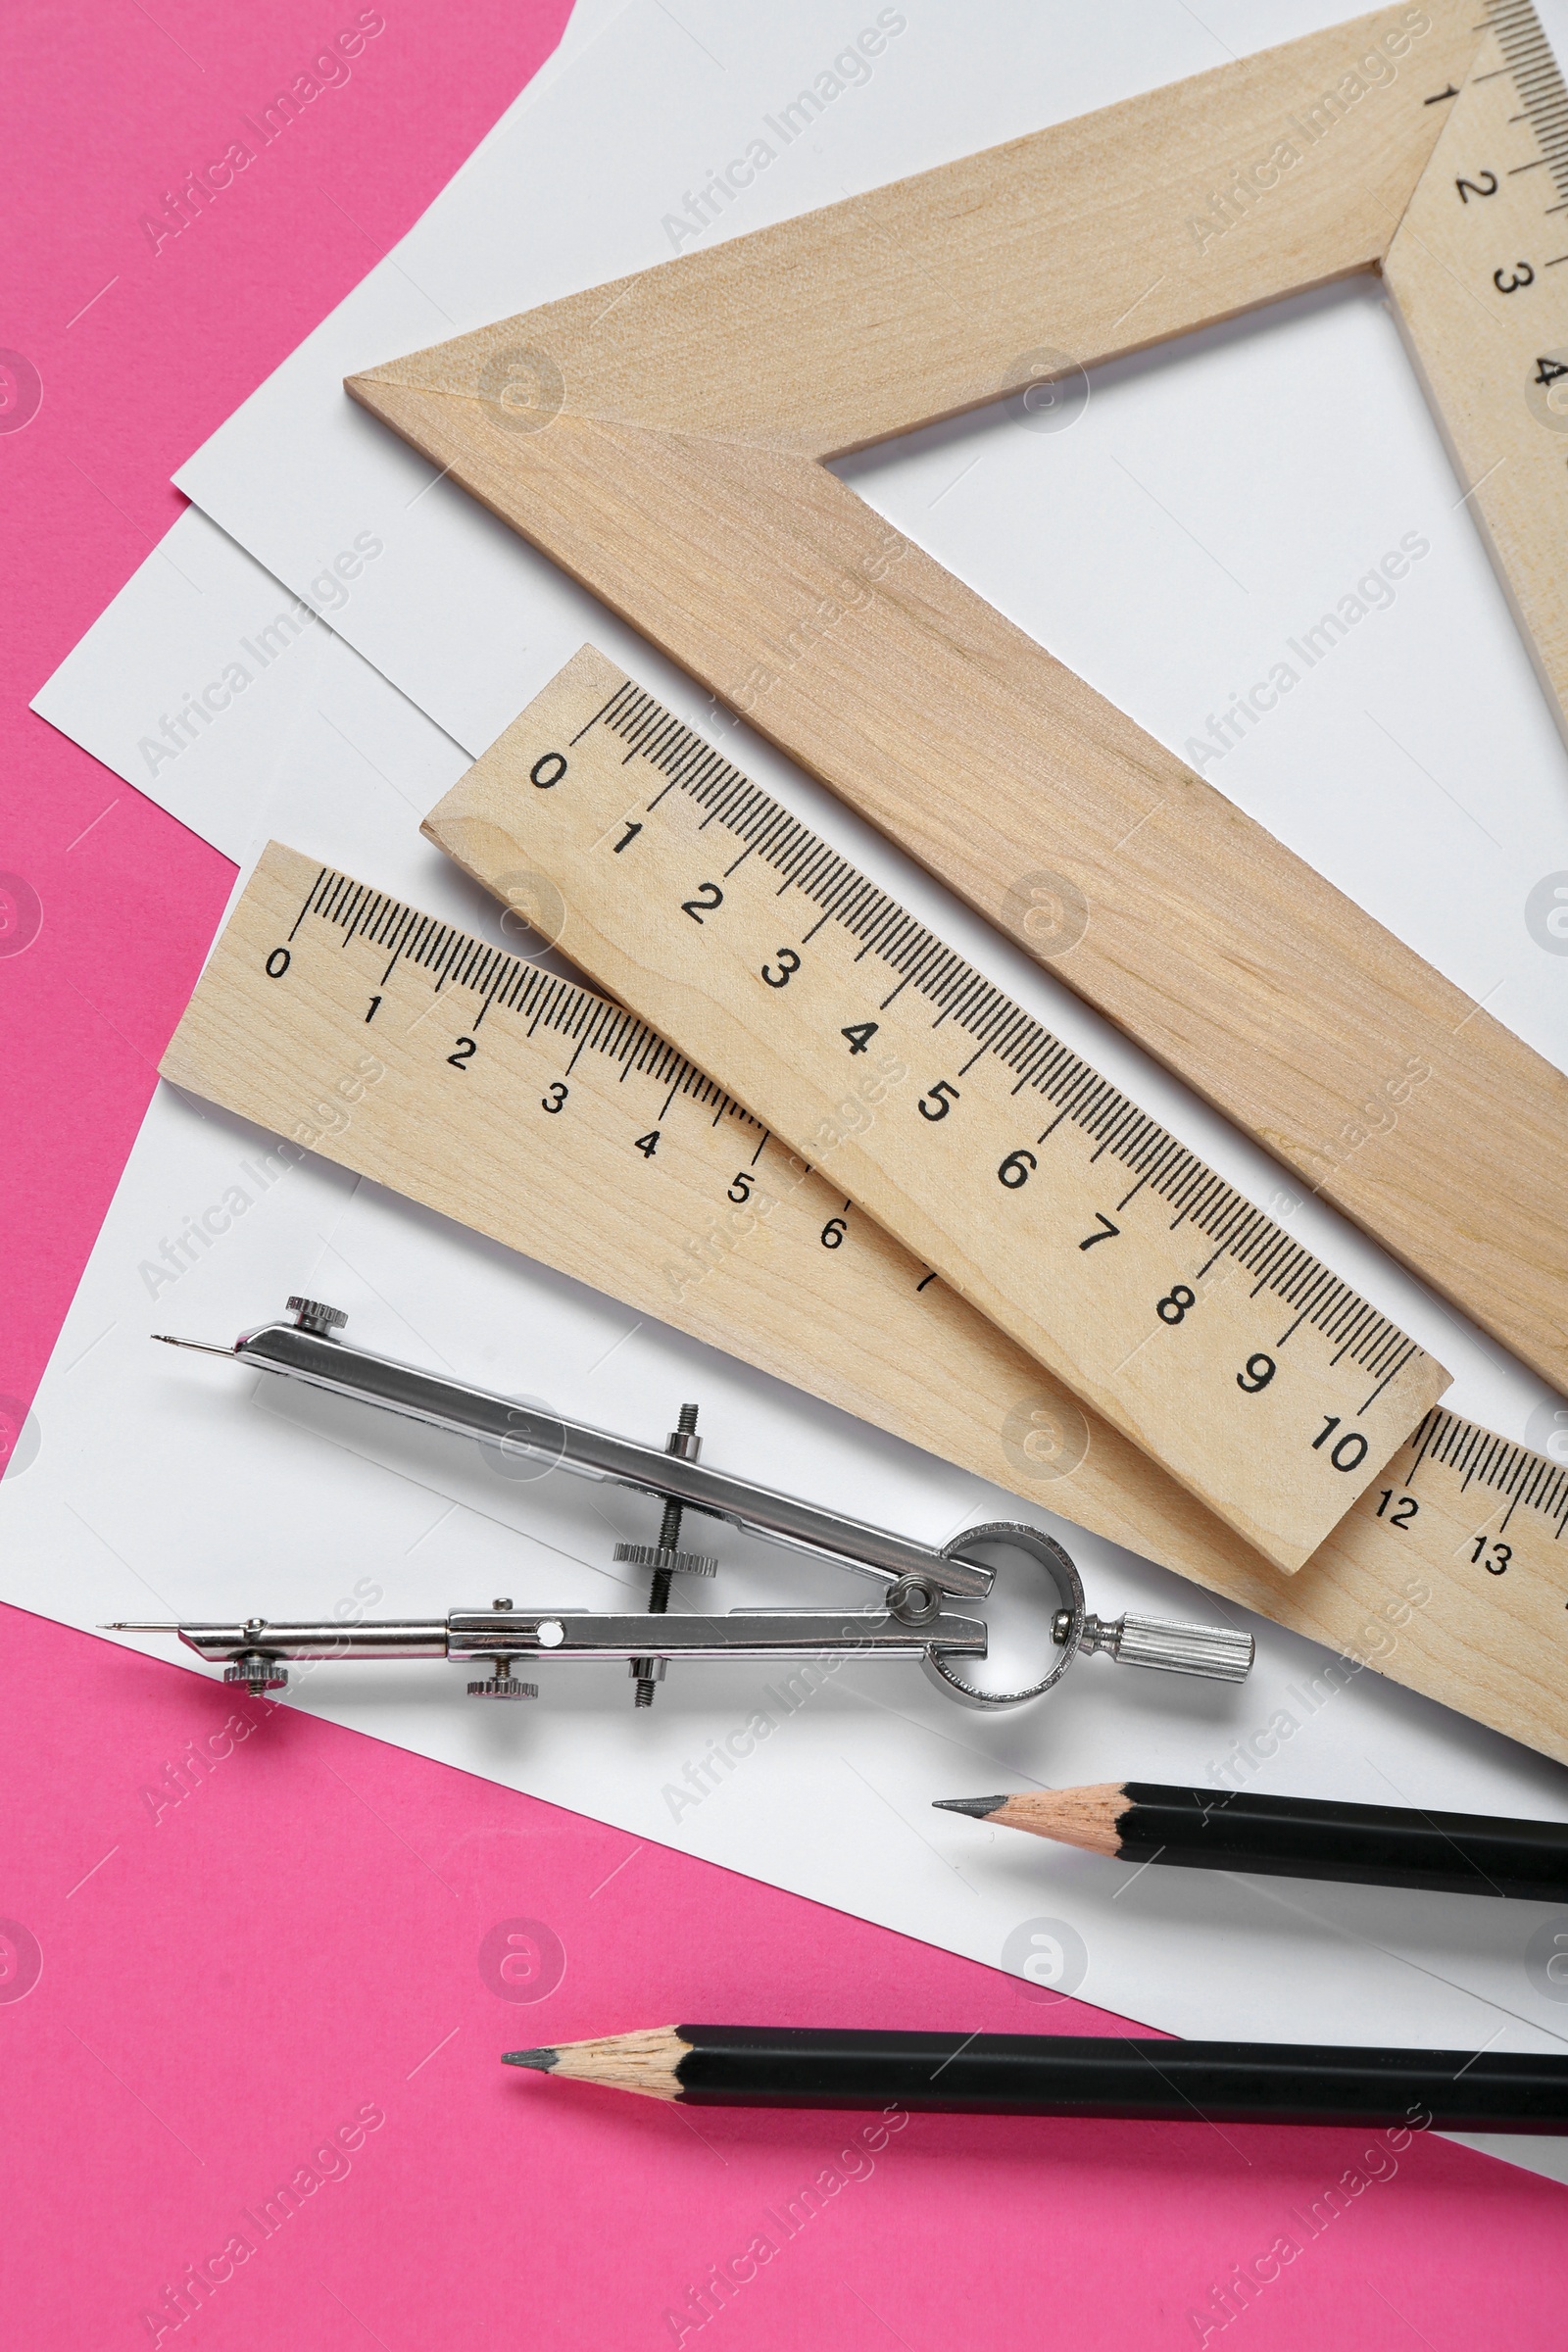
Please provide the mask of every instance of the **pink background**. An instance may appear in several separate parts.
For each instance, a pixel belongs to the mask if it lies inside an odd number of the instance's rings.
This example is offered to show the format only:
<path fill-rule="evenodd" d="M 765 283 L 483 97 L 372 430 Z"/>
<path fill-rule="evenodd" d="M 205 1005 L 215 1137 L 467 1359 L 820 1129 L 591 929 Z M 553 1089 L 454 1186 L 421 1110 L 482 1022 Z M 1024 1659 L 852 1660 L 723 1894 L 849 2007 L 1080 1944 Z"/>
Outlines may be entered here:
<path fill-rule="evenodd" d="M 1081 2003 L 1042 2004 L 1013 1981 L 351 1734 L 249 1701 L 15 1611 L 5 1611 L 0 1737 L 0 2031 L 8 2346 L 414 2347 L 674 2343 L 667 2314 L 845 2147 L 854 2118 L 680 2112 L 575 2092 L 499 2068 L 502 2048 L 672 2018 L 1115 2031 Z M 0 884 L 0 1014 L 7 1146 L 0 1174 L 0 1447 L 13 1444 L 125 1157 L 228 886 L 221 859 L 26 711 L 27 700 L 177 515 L 168 475 L 410 224 L 560 36 L 565 0 L 444 9 L 427 0 L 386 0 L 386 28 L 200 221 L 153 255 L 138 220 L 359 14 L 352 0 L 243 11 L 197 0 L 97 1 L 70 13 L 14 7 L 4 107 L 11 270 L 0 334 L 42 377 L 41 408 L 0 442 L 9 569 L 0 865 L 37 895 L 42 925 L 24 949 Z M 1313 2238 L 1298 2218 L 1374 2134 L 916 2119 L 710 2321 L 681 2338 L 758 2347 L 1198 2343 L 1488 2348 L 1560 2340 L 1562 2189 L 1428 2138 Z M 1285 2233 L 1303 2248 L 1229 2326 L 1188 2316 Z M 178 2325 L 165 2294 L 239 2230 L 256 2245 Z M 318 2182 L 269 2237 L 248 2217 L 304 2167 Z M 346 2156 L 314 2155 L 365 2109 L 382 2118 Z"/>

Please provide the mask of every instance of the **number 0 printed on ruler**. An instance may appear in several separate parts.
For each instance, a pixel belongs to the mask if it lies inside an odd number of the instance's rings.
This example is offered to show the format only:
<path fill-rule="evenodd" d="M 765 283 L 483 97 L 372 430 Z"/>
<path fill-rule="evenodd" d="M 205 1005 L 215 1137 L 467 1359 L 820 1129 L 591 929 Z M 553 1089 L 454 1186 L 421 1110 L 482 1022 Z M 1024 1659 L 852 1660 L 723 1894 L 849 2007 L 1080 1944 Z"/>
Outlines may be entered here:
<path fill-rule="evenodd" d="M 1447 1384 L 1447 1376 L 1407 1337 L 1120 1093 L 593 650 L 585 647 L 442 802 L 424 829 L 467 870 L 505 897 L 509 875 L 560 906 L 562 950 L 678 1045 L 825 1176 L 1278 1565 L 1293 1571 L 1313 1551 Z M 657 1152 L 657 1131 L 628 1145 Z"/>

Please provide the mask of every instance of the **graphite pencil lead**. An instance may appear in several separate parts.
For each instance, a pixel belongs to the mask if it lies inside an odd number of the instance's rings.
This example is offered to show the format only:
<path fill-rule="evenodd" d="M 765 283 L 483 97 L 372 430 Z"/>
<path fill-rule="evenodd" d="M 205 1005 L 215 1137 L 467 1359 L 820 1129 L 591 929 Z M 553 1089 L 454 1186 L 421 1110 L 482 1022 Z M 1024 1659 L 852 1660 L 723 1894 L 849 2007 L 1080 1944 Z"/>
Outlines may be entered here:
<path fill-rule="evenodd" d="M 502 2054 L 502 2063 L 544 2072 L 553 2071 L 560 2053 L 555 2047 L 540 2047 Z"/>
<path fill-rule="evenodd" d="M 1005 1794 L 981 1797 L 942 1800 L 933 1800 L 933 1809 L 949 1810 L 978 1819 L 985 1819 L 1008 1801 Z"/>
<path fill-rule="evenodd" d="M 1113 1856 L 1119 1851 L 1116 1821 L 1129 1805 L 1125 1789 L 1120 1786 L 1103 1785 L 1065 1789 L 1040 1788 L 980 1799 L 946 1801 L 946 1808 L 991 1822 L 997 1826 L 1019 1831 Z"/>

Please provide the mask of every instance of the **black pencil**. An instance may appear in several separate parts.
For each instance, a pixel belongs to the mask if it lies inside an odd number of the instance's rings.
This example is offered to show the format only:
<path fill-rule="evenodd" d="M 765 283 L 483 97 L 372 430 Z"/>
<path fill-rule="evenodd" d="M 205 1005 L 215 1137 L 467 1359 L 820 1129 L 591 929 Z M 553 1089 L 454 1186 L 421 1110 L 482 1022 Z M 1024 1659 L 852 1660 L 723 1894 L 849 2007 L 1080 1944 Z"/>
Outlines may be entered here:
<path fill-rule="evenodd" d="M 1134 1783 L 937 1801 L 937 1806 L 1128 1861 L 1371 1884 L 1549 1902 L 1568 1900 L 1568 1824 L 1477 1816 L 1266 1794 Z"/>
<path fill-rule="evenodd" d="M 827 2031 L 681 2025 L 506 2054 L 503 2062 L 570 2080 L 688 2104 L 1053 2115 L 1057 2117 L 1373 2126 L 1553 2133 L 1568 2128 L 1568 2058 L 1553 2055 L 1079 2036 Z"/>

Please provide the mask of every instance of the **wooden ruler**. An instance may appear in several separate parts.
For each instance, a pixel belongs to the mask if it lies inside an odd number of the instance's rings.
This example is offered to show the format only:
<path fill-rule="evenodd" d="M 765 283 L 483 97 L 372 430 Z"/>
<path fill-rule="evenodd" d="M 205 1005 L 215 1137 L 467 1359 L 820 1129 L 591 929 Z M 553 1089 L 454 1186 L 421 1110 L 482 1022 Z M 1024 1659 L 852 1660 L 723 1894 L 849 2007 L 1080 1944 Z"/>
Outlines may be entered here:
<path fill-rule="evenodd" d="M 1567 1762 L 1568 1472 L 1439 1408 L 1295 1578 L 1283 1579 L 1226 1526 L 876 1227 L 663 1040 L 621 1007 L 276 844 L 266 853 L 221 937 L 161 1066 L 170 1080 L 1070 1519 L 1528 1744 Z M 1304 1705 L 1319 1706 L 1353 1669 L 1333 1664 L 1302 1684 Z M 662 1141 L 651 1157 L 636 1147 L 657 1125 Z"/>
<path fill-rule="evenodd" d="M 1444 128 L 1383 265 L 1414 359 L 1559 725 L 1568 736 L 1568 91 L 1529 0 L 1489 0 L 1490 30 L 1467 80 L 1451 99 Z"/>
<path fill-rule="evenodd" d="M 1365 1299 L 593 649 L 583 648 L 433 811 L 424 830 L 482 882 L 525 870 L 554 896 L 562 950 L 713 1074 L 844 1193 L 1280 1568 L 1298 1569 L 1448 1383 L 1448 1376 Z M 657 1123 L 640 1146 L 652 1157 L 662 1143 Z"/>

